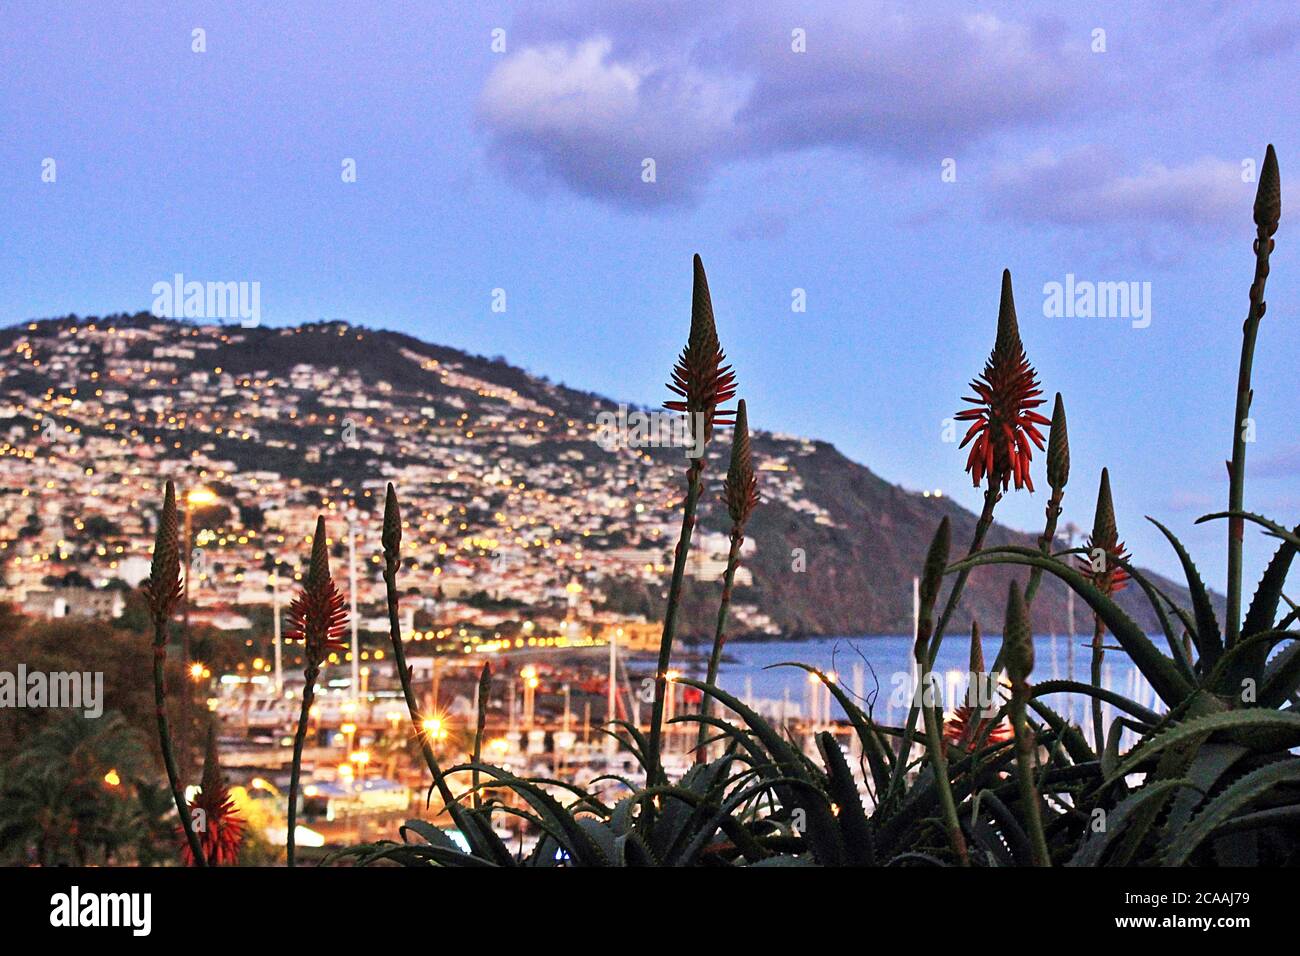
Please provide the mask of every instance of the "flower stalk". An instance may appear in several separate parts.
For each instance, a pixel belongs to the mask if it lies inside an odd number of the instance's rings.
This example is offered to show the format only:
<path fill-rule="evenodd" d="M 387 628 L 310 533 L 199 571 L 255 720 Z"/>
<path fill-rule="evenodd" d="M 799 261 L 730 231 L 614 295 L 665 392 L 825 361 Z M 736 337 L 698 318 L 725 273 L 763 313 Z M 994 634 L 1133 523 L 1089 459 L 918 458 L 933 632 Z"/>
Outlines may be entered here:
<path fill-rule="evenodd" d="M 156 717 L 159 739 L 169 786 L 191 858 L 200 866 L 206 865 L 206 856 L 193 826 L 180 778 L 167 713 L 165 672 L 168 623 L 184 593 L 180 573 L 180 554 L 177 511 L 174 484 L 169 479 L 165 487 L 164 501 L 157 528 L 150 576 L 143 586 L 153 626 L 153 679 Z"/>
<path fill-rule="evenodd" d="M 715 686 L 725 639 L 725 629 L 736 571 L 739 566 L 746 525 L 758 500 L 756 476 L 754 472 L 746 404 L 743 399 L 738 402 L 729 470 L 724 483 L 723 499 L 732 522 L 728 557 L 713 643 L 705 683 Z M 697 742 L 697 763 L 703 763 L 706 759 L 708 725 L 701 720 Z M 704 694 L 701 703 L 701 714 L 707 717 L 711 706 L 711 696 Z"/>
<path fill-rule="evenodd" d="M 1030 695 L 1029 677 L 1034 666 L 1034 649 L 1027 608 L 1017 583 L 1013 581 L 1010 586 L 1003 640 L 1007 671 L 1012 691 L 1010 709 L 1017 753 L 1017 775 L 1024 816 L 1031 842 L 1034 866 L 1046 867 L 1051 865 L 1044 832 L 1039 797 L 1035 782 L 1037 745 L 1027 718 L 1026 710 Z"/>
<path fill-rule="evenodd" d="M 1103 467 L 1099 488 L 1093 529 L 1086 544 L 1088 554 L 1081 559 L 1081 569 L 1100 592 L 1108 596 L 1124 588 L 1129 576 L 1116 559 L 1126 560 L 1128 556 L 1124 543 L 1119 541 L 1108 470 Z M 1090 680 L 1095 688 L 1102 690 L 1105 624 L 1099 614 L 1094 613 L 1094 630 L 1091 648 Z M 1105 740 L 1102 699 L 1094 694 L 1091 702 L 1094 742 L 1099 751 Z"/>
<path fill-rule="evenodd" d="M 1061 503 L 1069 475 L 1069 454 L 1067 424 L 1063 401 L 1059 391 L 1055 397 L 1054 406 L 1049 433 L 1047 456 L 1047 473 L 1051 493 L 1046 507 L 1044 532 L 1039 539 L 1040 549 L 1044 555 L 1050 557 L 1059 518 L 1062 512 Z M 1042 568 L 1033 567 L 1024 594 L 1025 605 L 1031 606 L 1042 577 Z"/>
<path fill-rule="evenodd" d="M 1281 209 L 1280 173 L 1274 147 L 1269 143 L 1260 175 L 1254 207 L 1254 220 L 1258 229 L 1253 248 L 1256 258 L 1255 274 L 1249 292 L 1249 310 L 1243 325 L 1243 337 L 1233 424 L 1233 448 L 1229 471 L 1229 510 L 1231 514 L 1228 525 L 1228 582 L 1225 649 L 1230 651 L 1239 640 L 1241 625 L 1243 520 L 1237 513 L 1243 510 L 1246 445 L 1246 437 L 1253 394 L 1251 382 L 1253 360 L 1259 325 L 1266 311 L 1264 292 L 1270 269 L 1269 259 L 1275 243 L 1273 237 L 1279 225 Z"/>
<path fill-rule="evenodd" d="M 736 395 L 735 376 L 730 367 L 723 365 L 725 355 L 720 346 L 705 272 L 700 257 L 695 255 L 694 265 L 691 327 L 688 341 L 673 371 L 669 389 L 682 398 L 666 402 L 665 407 L 687 415 L 698 444 L 689 450 L 693 456 L 687 471 L 687 487 L 680 534 L 674 553 L 674 563 L 655 675 L 655 690 L 647 748 L 647 782 L 652 785 L 663 782 L 661 751 L 662 726 L 668 672 L 675 635 L 686 564 L 695 525 L 707 447 L 715 424 L 729 424 L 733 413 L 718 407 Z"/>
<path fill-rule="evenodd" d="M 406 662 L 401 632 L 396 576 L 401 564 L 400 553 L 402 523 L 399 506 L 394 486 L 391 482 L 387 485 L 382 536 L 387 609 L 395 664 L 412 724 L 425 762 L 431 773 L 434 784 L 444 805 L 460 825 L 458 817 L 460 807 L 434 754 L 428 733 L 424 728 L 419 706 L 413 687 L 410 669 Z"/>
<path fill-rule="evenodd" d="M 1034 491 L 1029 474 L 1030 443 L 1043 447 L 1042 437 L 1035 425 L 1051 423 L 1033 409 L 1042 404 L 1036 376 L 1026 357 L 1020 337 L 1009 270 L 1003 270 L 995 344 L 981 377 L 970 384 L 977 396 L 964 399 L 977 406 L 957 413 L 955 419 L 973 421 L 959 448 L 973 442 L 966 466 L 976 486 L 986 480 L 983 506 L 966 557 L 978 553 L 993 522 L 994 508 L 1011 483 Z M 946 628 L 961 599 L 970 571 L 963 568 L 957 575 L 930 640 L 925 671 L 933 669 Z M 903 729 L 899 760 L 895 764 L 888 791 L 892 797 L 900 792 L 914 736 L 918 712 L 915 702 L 909 709 Z"/>
<path fill-rule="evenodd" d="M 472 756 L 473 769 L 471 775 L 471 805 L 476 809 L 480 806 L 481 798 L 479 787 L 480 772 L 477 768 L 481 760 L 482 741 L 484 736 L 489 702 L 491 674 L 490 663 L 484 663 L 478 682 L 478 698 L 475 733 Z"/>
<path fill-rule="evenodd" d="M 951 543 L 950 519 L 944 516 L 929 547 L 920 588 L 920 620 L 913 650 L 921 682 L 915 690 L 923 718 L 930 760 L 939 794 L 945 829 L 953 851 L 962 866 L 970 866 L 968 848 L 958 819 L 956 805 L 949 778 L 943 730 L 941 690 L 929 665 L 928 644 L 933 624 L 933 610 L 948 560 Z"/>
<path fill-rule="evenodd" d="M 286 854 L 287 866 L 295 866 L 295 831 L 302 756 L 308 729 L 316 682 L 322 665 L 329 652 L 346 652 L 346 646 L 340 639 L 349 620 L 343 596 L 332 580 L 329 568 L 325 521 L 323 516 L 318 518 L 312 545 L 311 559 L 308 574 L 298 595 L 291 604 L 288 612 L 289 626 L 285 636 L 287 640 L 302 640 L 304 644 L 304 689 L 299 718 L 294 740 L 288 803 Z"/>

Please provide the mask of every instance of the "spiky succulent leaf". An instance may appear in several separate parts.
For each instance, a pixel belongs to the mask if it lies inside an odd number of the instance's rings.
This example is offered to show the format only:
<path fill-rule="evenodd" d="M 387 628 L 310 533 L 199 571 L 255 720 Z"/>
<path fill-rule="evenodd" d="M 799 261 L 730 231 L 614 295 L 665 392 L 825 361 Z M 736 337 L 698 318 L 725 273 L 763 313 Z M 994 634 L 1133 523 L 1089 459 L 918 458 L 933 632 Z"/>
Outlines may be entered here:
<path fill-rule="evenodd" d="M 1287 758 L 1259 768 L 1239 778 L 1207 804 L 1203 810 L 1170 842 L 1163 859 L 1164 865 L 1175 866 L 1185 865 L 1198 847 L 1235 813 L 1276 787 L 1289 784 L 1300 784 L 1300 760 Z"/>
<path fill-rule="evenodd" d="M 1192 635 L 1204 668 L 1212 667 L 1223 653 L 1223 639 L 1207 589 L 1195 565 L 1186 549 L 1174 534 L 1156 519 L 1147 518 L 1162 532 L 1176 552 L 1182 566 L 1192 601 L 1196 624 L 1196 632 Z"/>

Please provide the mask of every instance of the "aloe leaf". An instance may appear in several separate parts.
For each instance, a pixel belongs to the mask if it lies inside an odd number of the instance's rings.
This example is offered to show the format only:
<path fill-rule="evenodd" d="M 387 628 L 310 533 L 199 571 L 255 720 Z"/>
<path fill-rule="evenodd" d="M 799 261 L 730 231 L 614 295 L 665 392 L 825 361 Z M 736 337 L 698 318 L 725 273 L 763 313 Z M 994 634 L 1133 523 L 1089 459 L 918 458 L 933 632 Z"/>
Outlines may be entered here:
<path fill-rule="evenodd" d="M 648 767 L 646 758 L 649 744 L 648 740 L 634 724 L 622 719 L 616 719 L 608 723 L 624 730 L 629 734 L 629 741 L 624 741 L 615 736 L 621 743 L 626 744 L 644 770 Z"/>
<path fill-rule="evenodd" d="M 1265 570 L 1247 612 L 1243 626 L 1243 636 L 1247 637 L 1272 627 L 1276 619 L 1286 579 L 1297 550 L 1297 545 L 1287 540 L 1283 540 Z M 1300 526 L 1296 526 L 1292 534 L 1300 534 Z"/>
<path fill-rule="evenodd" d="M 806 786 L 783 786 L 781 794 L 782 802 L 803 810 L 807 817 L 807 837 L 814 854 L 823 865 L 834 865 L 843 859 L 844 849 L 838 827 L 824 794 L 814 783 L 808 772 L 808 762 L 799 754 L 760 716 L 742 702 L 719 688 L 689 678 L 679 677 L 677 682 L 697 689 L 711 696 L 740 716 L 787 775 Z"/>
<path fill-rule="evenodd" d="M 1077 764 L 1086 763 L 1097 759 L 1082 734 L 1075 725 L 1069 723 L 1059 714 L 1037 697 L 1031 697 L 1028 704 L 1052 729 L 1057 738 L 1061 741 L 1070 757 Z"/>
<path fill-rule="evenodd" d="M 1091 867 L 1099 865 L 1106 851 L 1125 831 L 1137 812 L 1149 802 L 1158 798 L 1163 798 L 1175 790 L 1191 786 L 1187 780 L 1158 781 L 1145 786 L 1128 795 L 1107 814 L 1105 830 L 1098 832 L 1090 830 L 1073 856 L 1065 865 L 1072 867 Z"/>
<path fill-rule="evenodd" d="M 1148 516 L 1148 520 L 1164 534 L 1177 554 L 1186 578 L 1192 602 L 1197 629 L 1193 635 L 1198 653 L 1206 667 L 1211 667 L 1216 663 L 1224 648 L 1222 634 L 1205 586 L 1197 568 L 1183 545 L 1173 533 L 1157 520 Z"/>
<path fill-rule="evenodd" d="M 848 853 L 847 862 L 854 865 L 875 866 L 874 844 L 868 820 L 862 805 L 856 782 L 833 734 L 823 731 L 816 736 L 817 744 L 826 764 L 829 794 L 838 808 L 837 817 Z"/>
<path fill-rule="evenodd" d="M 411 819 L 398 828 L 404 842 L 409 844 L 411 841 L 407 839 L 408 831 L 419 836 L 428 844 L 463 853 L 464 851 L 445 831 L 427 821 L 416 819 Z"/>
<path fill-rule="evenodd" d="M 1035 685 L 1032 689 L 1034 698 L 1059 693 L 1067 693 L 1080 694 L 1097 698 L 1112 705 L 1136 718 L 1144 724 L 1155 725 L 1162 721 L 1160 715 L 1114 691 L 1081 682 L 1068 680 L 1048 680 Z"/>
<path fill-rule="evenodd" d="M 1234 731 L 1256 737 L 1265 732 L 1272 735 L 1260 742 L 1271 749 L 1277 748 L 1286 749 L 1300 742 L 1300 714 L 1253 708 L 1220 712 L 1193 718 L 1176 725 L 1152 738 L 1134 750 L 1106 780 L 1111 782 L 1135 770 L 1143 763 L 1172 746 L 1188 741 L 1200 735 L 1220 731 Z"/>
<path fill-rule="evenodd" d="M 491 825 L 490 811 L 485 812 L 466 809 L 462 812 L 461 823 L 465 828 L 461 832 L 470 845 L 474 855 L 481 857 L 497 866 L 513 866 L 516 862 L 513 855 L 493 829 Z"/>
<path fill-rule="evenodd" d="M 480 771 L 492 777 L 500 785 L 512 790 L 537 811 L 538 815 L 553 826 L 557 839 L 561 833 L 564 846 L 576 864 L 594 866 L 607 865 L 608 861 L 575 816 L 538 785 L 488 765 L 477 765 Z"/>
<path fill-rule="evenodd" d="M 1276 807 L 1233 817 L 1219 826 L 1215 832 L 1220 835 L 1230 832 L 1235 832 L 1276 826 L 1294 828 L 1300 824 L 1300 804 Z"/>
<path fill-rule="evenodd" d="M 1112 555 L 1110 559 L 1121 566 L 1142 589 L 1159 622 L 1173 659 L 1189 682 L 1195 683 L 1196 679 L 1192 661 L 1188 659 L 1182 644 L 1174 630 L 1165 611 L 1165 606 L 1173 610 L 1188 633 L 1194 634 L 1196 629 L 1186 611 L 1176 603 L 1128 560 Z"/>
<path fill-rule="evenodd" d="M 630 832 L 621 835 L 615 839 L 615 849 L 620 858 L 624 861 L 624 865 L 631 867 L 654 866 L 660 865 L 658 860 L 638 833 Z"/>
<path fill-rule="evenodd" d="M 1162 854 L 1167 848 L 1171 837 L 1181 831 L 1190 819 L 1206 794 L 1213 790 L 1223 775 L 1243 756 L 1249 752 L 1247 747 L 1236 744 L 1205 743 L 1198 747 L 1191 760 L 1181 773 L 1191 786 L 1175 796 L 1163 825 L 1165 833 L 1162 843 Z"/>
<path fill-rule="evenodd" d="M 950 572 L 987 564 L 1015 564 L 1040 567 L 1064 581 L 1097 613 L 1164 702 L 1171 707 L 1190 696 L 1194 688 L 1170 658 L 1161 653 L 1142 630 L 1114 601 L 1104 595 L 1080 573 L 1058 561 L 1045 557 L 1037 550 L 1014 546 L 1004 546 L 986 549 L 948 567 Z"/>
<path fill-rule="evenodd" d="M 750 758 L 753 765 L 770 767 L 774 766 L 750 734 L 720 718 L 711 715 L 697 714 L 691 714 L 679 719 L 686 721 L 694 720 L 709 726 L 715 727 L 743 748 Z"/>
<path fill-rule="evenodd" d="M 983 790 L 977 798 L 981 807 L 986 807 L 997 826 L 998 832 L 1005 843 L 1013 863 L 1028 867 L 1032 862 L 1032 849 L 1029 838 L 1015 816 L 1001 799 L 990 790 Z"/>
<path fill-rule="evenodd" d="M 1211 801 L 1171 843 L 1164 857 L 1165 865 L 1183 866 L 1199 846 L 1237 811 L 1275 787 L 1289 783 L 1300 783 L 1300 760 L 1286 759 L 1259 768 L 1241 777 Z"/>
<path fill-rule="evenodd" d="M 1118 765 L 1119 761 L 1119 748 L 1123 733 L 1126 728 L 1122 720 L 1118 718 L 1112 722 L 1107 735 L 1103 749 L 1099 758 L 1103 776 L 1109 776 Z"/>
<path fill-rule="evenodd" d="M 835 681 L 830 681 L 822 671 L 809 665 L 798 662 L 781 662 L 764 668 L 783 667 L 796 667 L 815 675 L 841 705 L 858 735 L 871 770 L 877 793 L 883 793 L 887 786 L 894 759 L 892 749 L 886 745 L 879 727 Z"/>
<path fill-rule="evenodd" d="M 1300 688 L 1300 642 L 1287 647 L 1266 666 L 1260 689 L 1258 702 L 1261 707 L 1277 708 L 1290 701 L 1294 701 Z"/>
<path fill-rule="evenodd" d="M 1238 510 L 1231 510 L 1208 514 L 1196 519 L 1195 523 L 1199 524 L 1212 520 L 1239 518 L 1253 522 L 1265 528 L 1269 534 L 1300 548 L 1300 533 L 1294 532 L 1264 516 L 1255 513 Z"/>
<path fill-rule="evenodd" d="M 1235 696 L 1241 693 L 1242 683 L 1246 678 L 1257 679 L 1260 675 L 1249 673 L 1247 666 L 1243 665 L 1257 659 L 1262 663 L 1277 644 L 1283 641 L 1300 639 L 1300 632 L 1267 630 L 1243 637 L 1220 660 L 1214 669 L 1206 678 L 1205 685 L 1213 692 Z"/>
<path fill-rule="evenodd" d="M 681 865 L 680 856 L 693 837 L 702 833 L 706 841 L 717 829 L 717 822 L 706 823 L 728 787 L 736 784 L 728 774 L 729 765 L 740 758 L 732 753 L 704 765 L 695 765 L 683 778 L 679 785 L 701 796 L 701 802 L 692 807 L 687 818 L 677 829 L 666 851 L 659 855 L 667 865 Z M 656 820 L 654 837 L 659 838 L 660 821 Z"/>

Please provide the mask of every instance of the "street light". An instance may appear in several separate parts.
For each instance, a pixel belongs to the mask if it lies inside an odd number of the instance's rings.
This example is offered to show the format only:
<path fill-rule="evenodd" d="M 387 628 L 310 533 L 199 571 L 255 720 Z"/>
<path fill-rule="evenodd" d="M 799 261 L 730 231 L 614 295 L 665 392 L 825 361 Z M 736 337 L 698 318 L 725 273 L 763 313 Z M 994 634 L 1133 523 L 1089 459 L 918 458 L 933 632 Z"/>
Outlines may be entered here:
<path fill-rule="evenodd" d="M 214 503 L 218 499 L 214 491 L 202 486 L 197 486 L 188 492 L 186 498 L 188 504 L 192 507 L 205 507 Z"/>

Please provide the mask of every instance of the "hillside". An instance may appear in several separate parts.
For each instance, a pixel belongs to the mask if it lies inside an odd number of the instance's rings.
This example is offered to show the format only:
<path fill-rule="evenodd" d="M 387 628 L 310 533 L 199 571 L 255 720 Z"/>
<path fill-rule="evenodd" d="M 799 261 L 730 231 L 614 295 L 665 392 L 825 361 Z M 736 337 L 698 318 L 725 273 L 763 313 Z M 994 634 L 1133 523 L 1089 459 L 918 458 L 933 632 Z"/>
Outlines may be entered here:
<path fill-rule="evenodd" d="M 615 403 L 549 382 L 507 364 L 387 332 L 331 323 L 282 328 L 195 325 L 140 315 L 48 320 L 0 330 L 0 460 L 6 504 L 6 585 L 17 590 L 72 571 L 106 581 L 146 554 L 159 477 L 209 484 L 222 503 L 209 518 L 208 599 L 236 605 L 256 599 L 276 558 L 295 563 L 316 510 L 339 516 L 350 506 L 372 516 L 386 480 L 398 484 L 412 524 L 406 584 L 436 603 L 472 599 L 564 607 L 567 584 L 580 582 L 584 607 L 658 616 L 677 530 L 683 455 L 681 447 L 602 447 L 598 414 L 618 411 Z M 757 432 L 754 443 L 763 500 L 750 527 L 749 580 L 735 590 L 738 630 L 793 635 L 911 632 L 911 579 L 942 515 L 952 518 L 955 549 L 969 542 L 976 516 L 946 499 L 908 492 L 822 442 Z M 710 635 L 720 584 L 707 559 L 725 547 L 726 515 L 717 498 L 730 446 L 725 434 L 712 444 L 698 563 L 687 586 L 685 628 L 688 638 Z M 953 631 L 966 628 L 973 614 L 989 632 L 1000 629 L 1008 570 L 980 569 L 973 574 Z M 1041 632 L 1066 632 L 1065 590 L 1049 579 L 1033 608 Z M 1156 625 L 1135 587 L 1120 600 L 1149 629 Z M 1033 537 L 995 525 L 989 542 L 1035 544 Z M 1076 630 L 1091 633 L 1088 609 L 1078 602 Z"/>

